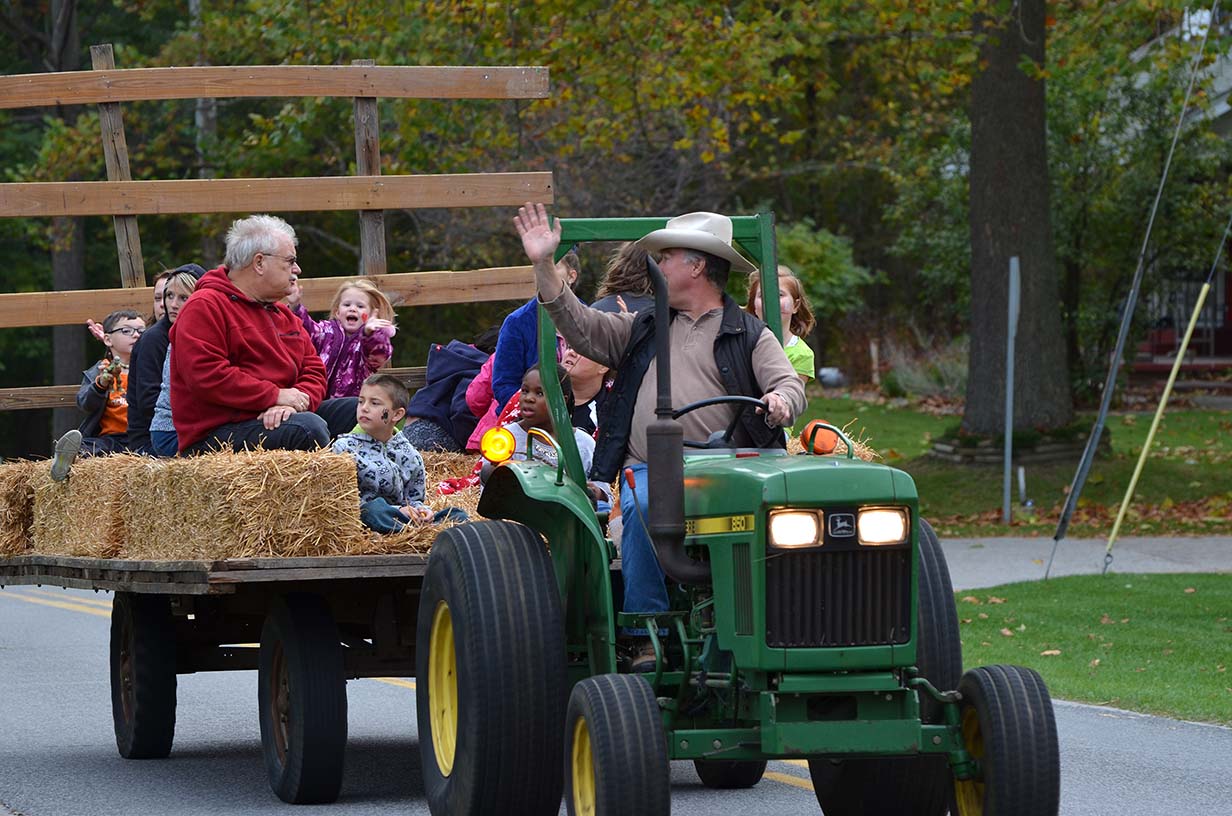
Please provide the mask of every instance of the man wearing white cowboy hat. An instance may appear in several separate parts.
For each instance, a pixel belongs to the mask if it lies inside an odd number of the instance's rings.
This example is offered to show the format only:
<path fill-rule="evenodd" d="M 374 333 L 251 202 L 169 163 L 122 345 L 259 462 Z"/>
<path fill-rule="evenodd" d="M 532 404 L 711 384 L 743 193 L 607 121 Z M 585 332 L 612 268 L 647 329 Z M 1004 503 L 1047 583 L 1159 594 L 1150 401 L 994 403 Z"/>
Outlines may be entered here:
<path fill-rule="evenodd" d="M 783 446 L 782 426 L 789 425 L 806 407 L 803 386 L 773 333 L 723 292 L 730 272 L 750 273 L 755 267 L 732 247 L 732 222 L 727 216 L 697 211 L 668 220 L 664 228 L 646 235 L 637 244 L 659 255 L 659 265 L 668 283 L 668 300 L 672 313 L 670 336 L 673 406 L 729 393 L 760 398 L 770 407 L 763 416 L 744 411 L 734 439 L 741 446 L 762 447 Z M 527 204 L 519 210 L 514 222 L 535 272 L 538 296 L 564 338 L 579 354 L 616 370 L 616 381 L 598 421 L 600 431 L 590 476 L 597 481 L 610 484 L 624 467 L 633 469 L 635 488 L 621 480 L 624 610 L 635 614 L 667 611 L 668 601 L 662 572 L 642 521 L 648 493 L 646 428 L 653 419 L 656 399 L 653 308 L 633 314 L 603 312 L 583 306 L 563 282 L 552 261 L 560 241 L 561 223 L 551 224 L 542 204 Z M 703 440 L 729 426 L 739 406 L 724 404 L 702 408 L 680 418 L 685 438 Z M 632 669 L 654 669 L 653 652 L 642 651 Z"/>

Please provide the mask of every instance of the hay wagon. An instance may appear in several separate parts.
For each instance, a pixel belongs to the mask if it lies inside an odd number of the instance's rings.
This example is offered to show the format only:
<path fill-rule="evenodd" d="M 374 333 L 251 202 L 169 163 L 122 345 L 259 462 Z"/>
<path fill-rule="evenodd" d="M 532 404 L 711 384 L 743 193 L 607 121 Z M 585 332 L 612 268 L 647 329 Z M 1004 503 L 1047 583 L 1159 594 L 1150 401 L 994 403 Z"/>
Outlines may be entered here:
<path fill-rule="evenodd" d="M 46 475 L 46 462 L 0 465 L 0 585 L 41 585 L 113 591 L 110 668 L 117 747 L 124 758 L 166 757 L 174 736 L 177 674 L 244 669 L 259 671 L 262 747 L 274 792 L 288 802 L 331 802 L 339 792 L 346 735 L 346 681 L 355 677 L 414 677 L 416 607 L 428 557 L 384 541 L 365 551 L 358 524 L 353 463 L 327 464 L 328 479 L 313 471 L 305 500 L 345 508 L 343 530 L 325 541 L 311 519 L 289 522 L 285 506 L 261 507 L 257 498 L 211 474 L 180 472 L 185 462 L 160 463 L 113 456 L 107 466 L 144 469 L 133 483 L 147 495 L 99 509 L 89 528 L 76 525 L 69 514 L 74 498 L 93 497 L 90 460 L 77 462 L 61 497 Z M 518 172 L 439 175 L 381 175 L 378 99 L 531 100 L 548 96 L 547 68 L 528 66 L 377 66 L 363 59 L 346 66 L 213 66 L 116 70 L 111 45 L 92 46 L 93 71 L 0 77 L 0 108 L 97 104 L 108 180 L 0 184 L 0 218 L 110 217 L 114 223 L 121 286 L 108 290 L 0 293 L 0 328 L 81 325 L 119 307 L 147 310 L 151 295 L 142 255 L 138 217 L 174 214 L 355 210 L 360 224 L 360 274 L 369 275 L 397 306 L 526 299 L 534 290 L 529 266 L 389 274 L 386 261 L 384 211 L 422 208 L 501 207 L 553 200 L 551 172 Z M 125 102 L 238 97 L 340 97 L 353 99 L 357 175 L 310 178 L 132 180 L 121 107 Z M 77 384 L 0 388 L 0 411 L 73 407 Z M 186 508 L 205 496 L 213 497 L 193 530 L 160 529 L 150 503 Z M 266 474 L 270 490 L 305 484 L 304 475 L 271 454 L 249 462 L 257 470 L 275 461 L 277 473 Z M 305 307 L 322 310 L 344 277 L 303 279 Z M 413 389 L 424 384 L 424 368 L 388 369 Z"/>
<path fill-rule="evenodd" d="M 350 678 L 414 676 L 415 611 L 427 558 L 420 554 L 397 555 L 161 561 L 31 555 L 0 560 L 0 584 L 31 584 L 114 591 L 110 641 L 110 673 L 117 750 L 125 758 L 162 758 L 170 754 L 175 727 L 177 675 L 209 671 L 258 670 L 262 749 L 275 793 L 287 801 L 329 801 L 338 796 L 347 731 L 345 682 Z"/>

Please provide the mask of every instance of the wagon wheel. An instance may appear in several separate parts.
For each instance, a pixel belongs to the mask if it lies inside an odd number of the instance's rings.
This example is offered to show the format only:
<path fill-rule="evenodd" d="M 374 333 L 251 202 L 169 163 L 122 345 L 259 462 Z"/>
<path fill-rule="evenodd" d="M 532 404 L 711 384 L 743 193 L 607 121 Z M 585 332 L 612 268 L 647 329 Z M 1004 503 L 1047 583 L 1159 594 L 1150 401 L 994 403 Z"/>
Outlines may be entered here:
<path fill-rule="evenodd" d="M 768 763 L 763 760 L 695 760 L 694 765 L 699 778 L 706 787 L 716 789 L 746 789 L 754 786 L 762 779 Z"/>
<path fill-rule="evenodd" d="M 272 789 L 281 800 L 295 804 L 333 802 L 338 796 L 341 786 L 347 731 L 347 707 L 343 656 L 339 632 L 327 602 L 316 594 L 292 594 L 276 600 L 267 614 L 261 635 L 258 682 L 259 716 L 264 760 Z"/>
<path fill-rule="evenodd" d="M 176 640 L 168 596 L 117 592 L 112 605 L 110 642 L 110 673 L 113 720 L 118 752 L 126 759 L 164 758 L 169 755 L 174 738 L 176 701 Z"/>

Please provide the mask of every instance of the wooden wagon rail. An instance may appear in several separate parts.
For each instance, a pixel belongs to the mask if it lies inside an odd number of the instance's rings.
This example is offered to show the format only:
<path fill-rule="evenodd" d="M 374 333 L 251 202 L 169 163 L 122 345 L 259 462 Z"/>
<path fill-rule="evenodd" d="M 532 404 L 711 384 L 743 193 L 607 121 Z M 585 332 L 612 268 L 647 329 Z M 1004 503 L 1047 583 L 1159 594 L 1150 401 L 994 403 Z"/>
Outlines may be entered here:
<path fill-rule="evenodd" d="M 526 299 L 533 291 L 533 270 L 526 266 L 457 271 L 438 271 L 394 274 L 372 277 L 395 305 L 429 306 L 463 301 L 478 302 Z M 71 323 L 84 324 L 87 319 L 98 319 L 115 309 L 132 308 L 145 313 L 152 297 L 152 287 L 0 294 L 0 327 L 38 326 Z M 0 411 L 74 407 L 79 384 L 0 389 Z M 304 306 L 311 311 L 327 309 L 337 288 L 348 277 L 302 278 Z M 386 368 L 412 390 L 425 384 L 425 367 Z"/>
<path fill-rule="evenodd" d="M 403 176 L 356 176 L 334 177 L 8 183 L 0 185 L 0 217 L 48 217 L 94 215 L 123 216 L 164 214 L 239 213 L 262 211 L 291 212 L 337 210 L 368 210 L 516 206 L 528 201 L 551 201 L 552 174 L 545 172 Z"/>
<path fill-rule="evenodd" d="M 480 302 L 525 299 L 533 295 L 533 273 L 530 266 L 488 268 L 462 271 L 439 271 L 391 274 L 372 277 L 373 282 L 389 297 L 395 306 L 427 306 L 459 302 Z M 100 320 L 112 310 L 133 307 L 143 314 L 149 309 L 153 291 L 151 287 L 0 294 L 0 328 L 84 324 L 87 319 Z M 304 290 L 304 306 L 311 311 L 327 310 L 339 285 L 352 276 L 336 277 L 300 278 L 300 283 Z"/>
<path fill-rule="evenodd" d="M 120 69 L 0 76 L 0 109 L 44 106 L 203 98 L 356 97 L 442 99 L 525 99 L 546 98 L 549 94 L 548 68 L 538 66 L 208 66 Z"/>

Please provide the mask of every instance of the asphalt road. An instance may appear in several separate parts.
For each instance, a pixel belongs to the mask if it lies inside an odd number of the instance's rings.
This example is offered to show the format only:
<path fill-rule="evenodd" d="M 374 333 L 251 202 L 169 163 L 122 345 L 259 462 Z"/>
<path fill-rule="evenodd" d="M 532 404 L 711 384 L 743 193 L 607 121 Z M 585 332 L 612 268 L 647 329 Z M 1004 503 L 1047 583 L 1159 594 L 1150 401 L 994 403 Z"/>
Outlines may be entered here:
<path fill-rule="evenodd" d="M 109 594 L 13 586 L 0 592 L 0 814 L 30 816 L 65 814 L 145 814 L 288 813 L 287 808 L 270 793 L 262 764 L 257 722 L 255 673 L 243 672 L 181 676 L 176 741 L 170 760 L 125 762 L 116 753 L 111 723 L 107 663 Z M 1168 813 L 1177 816 L 1232 812 L 1232 730 L 1060 702 L 1056 706 L 1063 761 L 1063 813 L 1087 816 Z M 340 802 L 321 808 L 334 815 L 427 813 L 419 772 L 413 682 L 365 680 L 348 683 L 350 723 L 346 776 Z M 673 764 L 673 813 L 818 814 L 805 766 L 773 762 L 765 780 L 750 791 L 718 792 L 702 788 L 688 762 Z M 951 559 L 956 585 L 975 586 L 966 580 L 973 563 L 999 552 L 998 548 L 955 542 Z"/>

